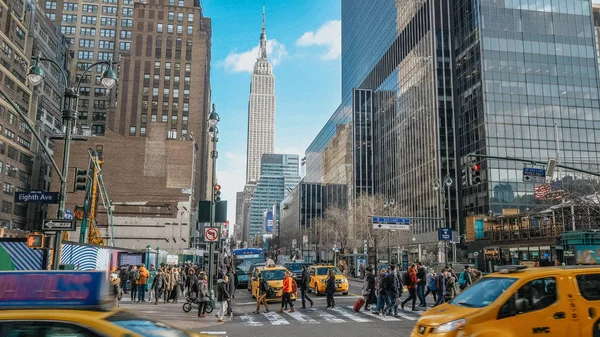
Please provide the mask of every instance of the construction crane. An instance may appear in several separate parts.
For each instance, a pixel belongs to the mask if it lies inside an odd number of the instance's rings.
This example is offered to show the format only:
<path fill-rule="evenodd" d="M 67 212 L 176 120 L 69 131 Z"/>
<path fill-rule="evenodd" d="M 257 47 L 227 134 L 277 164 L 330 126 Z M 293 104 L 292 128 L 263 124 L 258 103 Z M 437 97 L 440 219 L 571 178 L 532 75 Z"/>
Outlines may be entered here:
<path fill-rule="evenodd" d="M 87 232 L 87 242 L 91 244 L 100 245 L 104 246 L 106 243 L 97 224 L 98 197 L 99 195 L 105 209 L 108 211 L 108 217 L 110 229 L 110 238 L 111 246 L 114 246 L 114 234 L 112 209 L 104 183 L 102 176 L 101 166 L 103 162 L 96 151 L 90 150 L 88 152 L 90 157 L 89 174 L 86 186 L 86 192 L 84 200 L 84 207 L 79 241 L 83 243 L 86 241 L 86 230 Z"/>

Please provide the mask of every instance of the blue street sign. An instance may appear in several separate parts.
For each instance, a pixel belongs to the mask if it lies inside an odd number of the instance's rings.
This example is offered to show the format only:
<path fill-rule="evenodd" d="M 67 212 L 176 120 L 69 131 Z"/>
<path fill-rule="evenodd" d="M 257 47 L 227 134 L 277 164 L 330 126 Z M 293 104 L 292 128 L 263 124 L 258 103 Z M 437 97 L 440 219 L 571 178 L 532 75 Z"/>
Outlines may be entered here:
<path fill-rule="evenodd" d="M 546 170 L 541 168 L 532 168 L 524 167 L 523 170 L 523 181 L 528 182 L 544 183 L 546 179 Z"/>
<path fill-rule="evenodd" d="M 450 228 L 439 228 L 438 231 L 438 240 L 441 241 L 451 241 L 452 239 L 452 229 Z"/>
<path fill-rule="evenodd" d="M 406 218 L 386 217 L 372 217 L 372 220 L 373 224 L 410 224 L 410 218 Z"/>
<path fill-rule="evenodd" d="M 31 191 L 27 192 L 15 192 L 14 197 L 14 203 L 32 203 L 53 204 L 59 204 L 59 192 Z"/>
<path fill-rule="evenodd" d="M 68 209 L 64 211 L 64 219 L 69 220 L 75 219 L 74 218 L 74 214 L 70 209 L 69 211 Z"/>

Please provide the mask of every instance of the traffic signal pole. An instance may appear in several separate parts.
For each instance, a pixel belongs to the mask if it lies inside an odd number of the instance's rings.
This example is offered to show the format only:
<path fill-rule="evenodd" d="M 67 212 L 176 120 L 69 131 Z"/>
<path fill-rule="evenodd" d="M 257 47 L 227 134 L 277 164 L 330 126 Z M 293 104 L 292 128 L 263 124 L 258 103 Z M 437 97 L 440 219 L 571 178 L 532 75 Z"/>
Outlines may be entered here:
<path fill-rule="evenodd" d="M 215 125 L 209 127 L 208 131 L 213 147 L 211 152 L 212 164 L 211 186 L 212 191 L 211 196 L 210 219 L 210 228 L 215 228 L 216 202 L 216 195 L 218 191 L 216 187 L 216 163 L 218 156 L 217 146 L 218 138 L 218 130 L 215 122 Z M 213 241 L 208 242 L 209 252 L 209 269 L 208 273 L 209 281 L 209 291 L 211 296 L 211 300 L 214 299 L 214 278 L 216 273 L 215 269 L 214 252 L 215 249 Z M 213 104 L 211 113 L 209 116 L 209 121 L 218 121 L 219 118 L 216 112 L 215 104 Z"/>

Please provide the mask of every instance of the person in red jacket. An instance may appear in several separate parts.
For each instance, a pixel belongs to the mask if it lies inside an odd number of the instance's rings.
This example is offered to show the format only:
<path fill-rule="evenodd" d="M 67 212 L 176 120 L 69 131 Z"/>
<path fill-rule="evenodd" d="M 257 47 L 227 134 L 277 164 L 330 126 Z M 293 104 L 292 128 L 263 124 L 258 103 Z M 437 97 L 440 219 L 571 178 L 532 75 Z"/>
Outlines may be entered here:
<path fill-rule="evenodd" d="M 290 308 L 290 312 L 295 312 L 294 305 L 292 301 L 291 300 L 291 296 L 295 289 L 294 288 L 294 284 L 295 282 L 291 276 L 291 273 L 287 272 L 286 271 L 285 276 L 283 283 L 283 288 L 282 292 L 283 292 L 280 312 L 283 313 L 284 311 L 284 306 L 289 303 Z"/>
<path fill-rule="evenodd" d="M 418 283 L 416 266 L 413 262 L 409 268 L 408 270 L 408 274 L 409 282 L 407 282 L 406 286 L 409 292 L 409 297 L 402 302 L 401 305 L 401 309 L 404 310 L 404 308 L 405 304 L 412 300 L 412 311 L 416 311 L 415 307 L 416 301 L 416 284 Z"/>

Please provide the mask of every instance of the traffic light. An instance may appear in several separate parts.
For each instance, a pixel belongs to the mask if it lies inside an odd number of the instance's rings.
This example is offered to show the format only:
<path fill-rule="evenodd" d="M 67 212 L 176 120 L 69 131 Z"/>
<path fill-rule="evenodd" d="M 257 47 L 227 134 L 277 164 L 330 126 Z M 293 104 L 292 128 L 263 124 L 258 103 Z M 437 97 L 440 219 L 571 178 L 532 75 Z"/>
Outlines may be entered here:
<path fill-rule="evenodd" d="M 29 234 L 27 238 L 27 246 L 28 248 L 37 249 L 44 248 L 44 235 L 42 234 Z"/>
<path fill-rule="evenodd" d="M 85 191 L 88 177 L 87 171 L 82 169 L 76 168 L 75 171 L 74 186 L 73 190 L 74 192 L 81 191 Z"/>
<path fill-rule="evenodd" d="M 474 185 L 480 184 L 482 180 L 481 177 L 481 165 L 479 164 L 473 164 L 471 167 L 471 184 Z"/>
<path fill-rule="evenodd" d="M 471 167 L 466 167 L 461 170 L 461 178 L 462 186 L 469 186 L 471 185 L 470 174 Z"/>
<path fill-rule="evenodd" d="M 215 202 L 219 202 L 221 199 L 221 186 L 219 184 L 215 184 L 214 187 L 214 200 Z"/>

